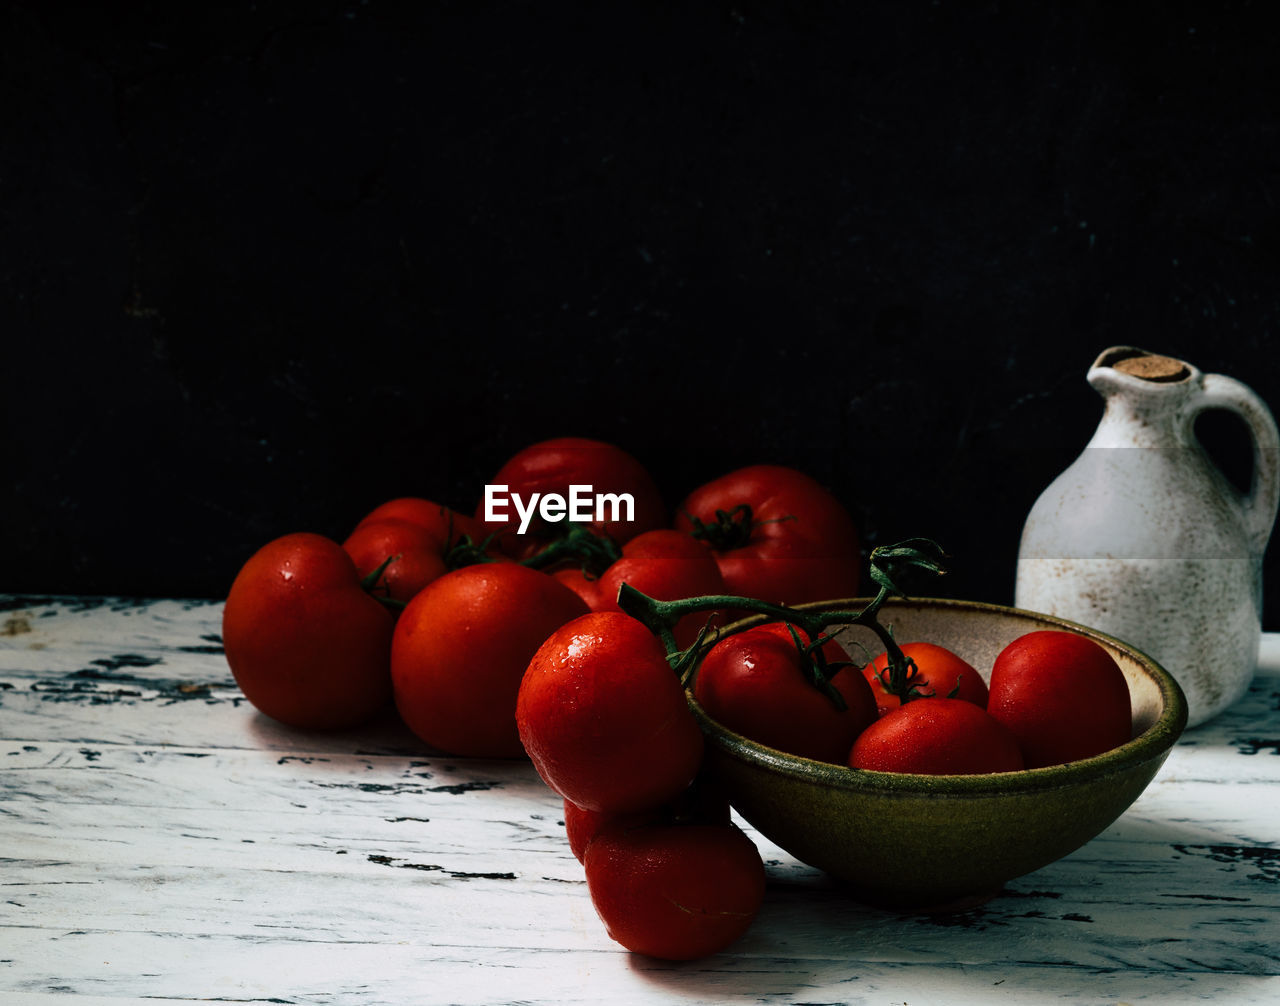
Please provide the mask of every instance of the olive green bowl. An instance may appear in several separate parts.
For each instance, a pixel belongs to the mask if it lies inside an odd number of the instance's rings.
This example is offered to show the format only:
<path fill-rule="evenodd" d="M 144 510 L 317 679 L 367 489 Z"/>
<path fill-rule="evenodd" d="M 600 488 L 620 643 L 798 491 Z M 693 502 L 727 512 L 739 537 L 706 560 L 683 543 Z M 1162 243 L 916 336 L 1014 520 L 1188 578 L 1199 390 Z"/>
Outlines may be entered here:
<path fill-rule="evenodd" d="M 932 776 L 859 770 L 793 756 L 750 740 L 716 723 L 690 695 L 690 704 L 707 737 L 707 769 L 719 781 L 737 812 L 759 832 L 799 860 L 844 881 L 853 897 L 872 904 L 920 910 L 949 910 L 977 904 L 998 893 L 1005 882 L 1048 865 L 1084 845 L 1114 822 L 1151 782 L 1186 725 L 1186 701 L 1176 681 L 1151 658 L 1115 638 L 1057 617 L 984 603 L 937 599 L 888 601 L 880 615 L 900 643 L 927 640 L 951 649 L 987 676 L 999 650 L 1021 634 L 1040 629 L 1066 630 L 1098 641 L 1117 661 L 1128 681 L 1133 711 L 1133 738 L 1112 751 L 1063 765 L 999 774 Z M 845 626 L 836 634 L 856 661 L 863 653 L 854 640 L 874 654 L 883 650 L 869 629 Z M 864 599 L 803 606 L 862 608 Z M 762 620 L 754 617 L 732 625 L 726 632 L 740 631 Z"/>

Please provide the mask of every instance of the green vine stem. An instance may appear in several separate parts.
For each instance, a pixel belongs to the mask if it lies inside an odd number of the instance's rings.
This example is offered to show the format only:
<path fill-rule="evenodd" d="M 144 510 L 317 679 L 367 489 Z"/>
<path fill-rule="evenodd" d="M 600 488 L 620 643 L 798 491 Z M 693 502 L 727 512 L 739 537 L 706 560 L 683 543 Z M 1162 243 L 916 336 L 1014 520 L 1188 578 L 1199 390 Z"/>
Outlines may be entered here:
<path fill-rule="evenodd" d="M 545 570 L 564 562 L 570 562 L 579 566 L 590 579 L 596 578 L 621 557 L 621 550 L 612 538 L 598 534 L 588 527 L 580 525 L 569 525 L 567 532 L 532 555 L 520 560 L 520 564 L 536 570 Z M 499 535 L 496 531 L 478 542 L 465 533 L 454 538 L 452 520 L 448 530 L 448 544 L 443 557 L 446 569 L 450 571 L 474 564 L 504 561 L 503 557 L 491 554 L 491 545 Z"/>
<path fill-rule="evenodd" d="M 399 553 L 389 556 L 377 567 L 364 576 L 360 582 L 361 587 L 394 614 L 398 614 L 406 606 L 404 602 L 390 596 L 390 589 L 388 585 L 381 582 L 382 577 L 389 565 L 400 557 Z"/>
<path fill-rule="evenodd" d="M 706 627 L 691 647 L 682 650 L 676 645 L 672 630 L 679 619 L 689 614 L 727 608 L 765 616 L 766 621 L 779 621 L 802 629 L 810 641 L 807 647 L 797 635 L 795 641 L 804 655 L 819 654 L 828 637 L 822 635 L 827 626 L 838 623 L 864 626 L 877 635 L 889 658 L 888 690 L 905 702 L 920 695 L 911 696 L 915 665 L 900 649 L 890 628 L 879 622 L 879 611 L 890 596 L 907 597 L 897 585 L 905 573 L 918 570 L 942 576 L 944 554 L 937 544 L 924 538 L 913 538 L 893 545 L 877 547 L 870 555 L 871 578 L 879 587 L 876 597 L 860 609 L 818 607 L 801 610 L 750 598 L 725 595 L 710 595 L 675 601 L 657 601 L 625 583 L 621 585 L 617 600 L 621 609 L 644 624 L 662 639 L 675 672 L 686 686 L 707 634 Z"/>
<path fill-rule="evenodd" d="M 580 566 L 588 578 L 597 578 L 622 556 L 621 549 L 611 537 L 598 534 L 585 525 L 570 525 L 566 533 L 535 554 L 521 561 L 523 565 L 540 570 L 547 569 L 559 563 L 568 561 Z"/>
<path fill-rule="evenodd" d="M 450 511 L 447 523 L 445 547 L 443 559 L 446 570 L 453 571 L 468 566 L 497 560 L 489 551 L 492 543 L 497 536 L 497 532 L 492 533 L 477 543 L 469 534 L 463 533 L 455 536 L 453 513 Z"/>
<path fill-rule="evenodd" d="M 489 553 L 489 546 L 494 536 L 490 535 L 480 542 L 475 542 L 469 535 L 463 534 L 456 541 L 452 540 L 443 557 L 446 570 L 453 571 L 467 566 L 497 561 L 497 558 Z"/>

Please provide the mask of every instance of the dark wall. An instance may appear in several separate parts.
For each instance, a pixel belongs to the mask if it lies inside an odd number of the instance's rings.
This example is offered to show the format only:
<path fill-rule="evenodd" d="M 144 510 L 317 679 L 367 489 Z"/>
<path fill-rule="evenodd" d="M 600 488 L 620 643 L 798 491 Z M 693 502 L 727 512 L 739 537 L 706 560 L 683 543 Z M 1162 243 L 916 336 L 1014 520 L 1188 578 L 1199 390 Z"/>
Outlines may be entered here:
<path fill-rule="evenodd" d="M 571 433 L 618 442 L 650 466 L 673 504 L 698 483 L 742 463 L 771 460 L 809 469 L 852 505 L 870 542 L 922 533 L 940 540 L 956 557 L 946 592 L 1008 602 L 1021 522 L 1040 490 L 1083 447 L 1101 412 L 1083 373 L 1103 347 L 1136 343 L 1242 379 L 1279 404 L 1280 79 L 1260 4 L 1144 5 L 918 2 L 641 4 L 366 2 L 234 4 L 196 14 L 183 5 L 6 3 L 0 17 L 0 288 L 5 459 L 0 590 L 220 596 L 253 549 L 278 534 L 307 528 L 340 537 L 378 501 L 418 494 L 470 510 L 487 479 L 513 451 L 540 438 Z M 1223 419 L 1205 432 L 1224 464 L 1247 479 L 1240 429 Z"/>

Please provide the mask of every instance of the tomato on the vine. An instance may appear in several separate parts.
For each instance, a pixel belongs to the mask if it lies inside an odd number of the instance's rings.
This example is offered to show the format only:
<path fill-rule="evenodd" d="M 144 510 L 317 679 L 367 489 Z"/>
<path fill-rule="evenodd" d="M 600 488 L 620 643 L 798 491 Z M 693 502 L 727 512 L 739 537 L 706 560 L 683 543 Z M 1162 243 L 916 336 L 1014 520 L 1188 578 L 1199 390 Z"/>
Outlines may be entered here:
<path fill-rule="evenodd" d="M 765 870 L 760 854 L 750 839 L 736 826 L 675 824 L 605 829 L 586 848 L 584 860 L 588 888 L 594 905 L 610 937 L 630 951 L 668 960 L 692 960 L 720 952 L 742 936 L 758 913 L 765 891 Z"/>
<path fill-rule="evenodd" d="M 1059 764 L 1096 755 L 1126 743 L 1132 736 L 1131 698 L 1125 676 L 1112 656 L 1098 643 L 1077 633 L 1055 630 L 1037 630 L 1013 640 L 997 657 L 992 668 L 988 710 L 1014 733 L 1022 746 L 1028 768 Z"/>
<path fill-rule="evenodd" d="M 791 468 L 774 465 L 754 465 L 731 472 L 694 490 L 678 508 L 675 527 L 700 539 L 714 553 L 729 594 L 789 605 L 856 596 L 859 587 L 861 558 L 857 531 L 850 513 L 836 497 L 810 476 Z"/>
<path fill-rule="evenodd" d="M 915 671 L 906 683 L 910 694 L 917 697 L 955 697 L 986 708 L 988 697 L 988 688 L 982 677 L 974 667 L 949 649 L 932 643 L 918 641 L 900 644 L 901 651 L 915 663 Z M 889 658 L 887 652 L 881 654 L 863 668 L 862 673 L 872 688 L 880 716 L 899 707 L 902 699 L 889 689 Z"/>
<path fill-rule="evenodd" d="M 581 566 L 556 570 L 553 575 L 579 594 L 593 611 L 620 611 L 617 600 L 619 586 L 624 582 L 658 600 L 673 600 L 725 593 L 725 589 L 717 563 L 704 547 L 687 535 L 668 529 L 659 529 L 640 534 L 622 546 L 621 556 L 598 577 L 593 579 Z M 713 613 L 700 613 L 683 617 L 674 630 L 675 639 L 682 648 L 692 645 L 702 627 L 719 621 Z"/>
<path fill-rule="evenodd" d="M 644 810 L 671 800 L 688 787 L 701 765 L 704 739 L 662 645 L 640 621 L 619 612 L 593 612 L 567 623 L 550 635 L 529 662 L 519 689 L 516 711 L 520 739 L 541 777 L 556 792 L 584 809 L 614 813 Z"/>
<path fill-rule="evenodd" d="M 831 668 L 828 686 L 838 694 L 844 705 L 843 710 L 813 679 L 786 624 L 771 622 L 730 635 L 716 643 L 703 659 L 695 678 L 694 696 L 709 715 L 724 726 L 764 745 L 814 760 L 843 764 L 856 737 L 877 718 L 876 705 L 870 688 L 856 667 L 849 666 L 844 651 L 832 640 L 821 648 Z M 810 638 L 797 626 L 796 634 L 807 647 Z"/>
<path fill-rule="evenodd" d="M 305 532 L 286 535 L 263 546 L 245 563 L 232 584 L 223 613 L 222 634 L 226 658 L 236 682 L 250 702 L 263 713 L 290 726 L 311 729 L 349 727 L 365 721 L 387 706 L 391 697 L 390 648 L 394 619 L 388 609 L 365 589 L 353 561 L 339 544 L 321 535 Z"/>
<path fill-rule="evenodd" d="M 519 451 L 501 466 L 488 485 L 507 487 L 506 492 L 530 503 L 535 492 L 544 496 L 550 492 L 568 499 L 572 485 L 589 487 L 592 494 L 632 497 L 633 505 L 629 520 L 625 507 L 620 506 L 615 516 L 612 506 L 607 507 L 602 519 L 589 520 L 588 526 L 598 534 L 608 536 L 621 545 L 638 534 L 667 525 L 667 510 L 663 498 L 647 469 L 631 455 L 612 444 L 580 437 L 560 437 L 536 443 Z M 523 535 L 517 533 L 519 524 L 508 507 L 509 520 L 485 523 L 487 533 L 496 533 L 504 551 L 516 558 L 526 558 L 565 532 L 566 524 L 537 521 Z M 485 522 L 485 505 L 482 501 L 476 509 L 476 520 Z"/>
<path fill-rule="evenodd" d="M 853 744 L 848 760 L 849 767 L 890 772 L 950 775 L 1017 771 L 1025 766 L 1017 738 L 1009 729 L 977 705 L 959 698 L 919 698 L 888 712 L 868 727 Z"/>
<path fill-rule="evenodd" d="M 514 715 L 517 695 L 526 666 L 543 641 L 558 628 L 588 610 L 583 600 L 550 576 L 509 561 L 469 565 L 439 577 L 419 592 L 400 614 L 393 637 L 390 664 L 396 707 L 411 730 L 430 746 L 454 754 L 488 757 L 520 757 L 523 753 Z"/>

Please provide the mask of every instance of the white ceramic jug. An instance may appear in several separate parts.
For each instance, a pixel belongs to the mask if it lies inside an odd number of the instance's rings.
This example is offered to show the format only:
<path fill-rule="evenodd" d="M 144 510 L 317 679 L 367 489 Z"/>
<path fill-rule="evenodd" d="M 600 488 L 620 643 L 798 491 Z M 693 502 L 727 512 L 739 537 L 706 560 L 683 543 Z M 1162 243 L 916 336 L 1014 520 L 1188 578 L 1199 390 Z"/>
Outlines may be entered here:
<path fill-rule="evenodd" d="M 1247 689 L 1255 671 L 1261 630 L 1261 559 L 1274 523 L 1280 494 L 1280 439 L 1269 408 L 1245 385 L 1224 375 L 1204 374 L 1186 362 L 1121 345 L 1103 351 L 1086 374 L 1088 382 L 1106 399 L 1103 419 L 1080 457 L 1045 490 L 1030 512 L 1023 531 L 1016 575 L 1015 603 L 1018 607 L 1060 615 L 1118 637 L 1154 657 L 1178 680 L 1188 699 L 1190 727 L 1206 721 L 1237 700 Z M 1242 495 L 1219 471 L 1197 441 L 1193 428 L 1196 417 L 1207 409 L 1226 409 L 1242 417 L 1253 435 L 1253 473 L 1250 491 Z"/>

